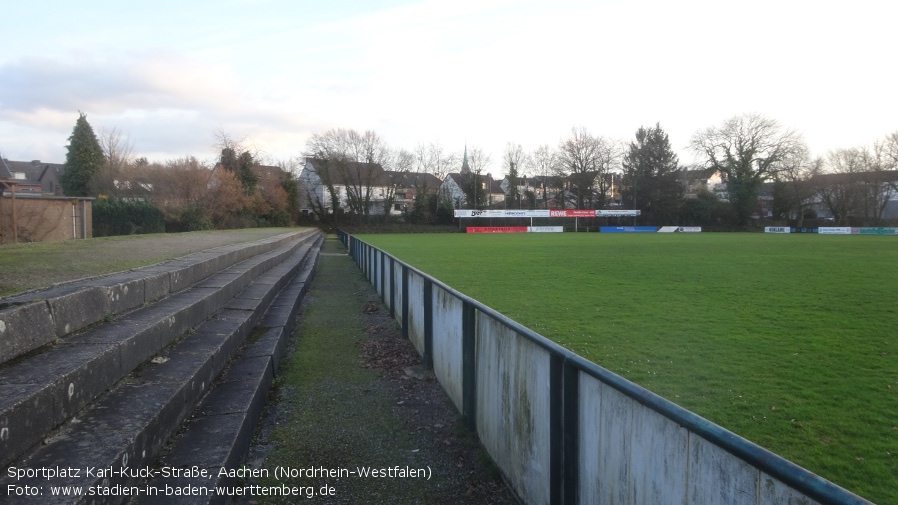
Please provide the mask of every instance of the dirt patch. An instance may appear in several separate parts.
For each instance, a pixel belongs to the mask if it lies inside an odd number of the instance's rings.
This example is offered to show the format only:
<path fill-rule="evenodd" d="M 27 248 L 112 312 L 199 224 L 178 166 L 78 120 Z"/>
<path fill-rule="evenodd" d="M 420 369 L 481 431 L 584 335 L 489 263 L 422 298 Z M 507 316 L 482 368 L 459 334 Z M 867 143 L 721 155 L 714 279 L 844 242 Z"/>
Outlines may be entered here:
<path fill-rule="evenodd" d="M 452 484 L 453 492 L 445 494 L 441 504 L 503 504 L 516 502 L 502 479 L 499 471 L 488 458 L 475 435 L 463 426 L 460 416 L 437 381 L 433 372 L 421 366 L 419 356 L 409 340 L 402 338 L 401 332 L 386 310 L 375 304 L 379 310 L 371 310 L 370 301 L 362 310 L 366 315 L 366 332 L 368 339 L 362 344 L 363 366 L 377 370 L 389 385 L 394 401 L 393 410 L 397 417 L 405 420 L 406 428 L 421 449 L 424 459 L 434 462 L 434 466 L 453 469 Z"/>

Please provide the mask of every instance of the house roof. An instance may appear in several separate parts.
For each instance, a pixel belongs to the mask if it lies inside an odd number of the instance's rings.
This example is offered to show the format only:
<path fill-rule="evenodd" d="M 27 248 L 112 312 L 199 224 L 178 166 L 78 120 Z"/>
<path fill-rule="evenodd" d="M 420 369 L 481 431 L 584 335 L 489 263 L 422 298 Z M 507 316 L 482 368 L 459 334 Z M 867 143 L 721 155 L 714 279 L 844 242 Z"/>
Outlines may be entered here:
<path fill-rule="evenodd" d="M 306 162 L 320 178 L 323 173 L 328 173 L 332 184 L 348 186 L 370 185 L 375 186 L 385 186 L 391 183 L 390 177 L 380 164 L 349 161 L 326 160 L 311 158 L 307 158 Z"/>
<path fill-rule="evenodd" d="M 5 159 L 0 158 L 0 180 L 9 180 L 14 178 L 12 173 Z"/>
<path fill-rule="evenodd" d="M 440 179 L 430 173 L 416 172 L 402 172 L 386 171 L 394 184 L 401 188 L 419 188 L 426 187 L 435 191 L 441 184 Z"/>
<path fill-rule="evenodd" d="M 48 171 L 55 171 L 57 175 L 64 170 L 64 164 L 41 162 L 40 160 L 24 161 L 16 161 L 4 160 L 12 173 L 20 172 L 25 174 L 27 183 L 32 184 L 40 184 Z"/>
<path fill-rule="evenodd" d="M 846 173 L 834 173 L 814 174 L 808 181 L 811 185 L 818 186 L 855 182 L 859 181 L 873 183 L 898 182 L 898 170 L 889 170 L 887 171 L 874 171 Z"/>
<path fill-rule="evenodd" d="M 269 184 L 273 183 L 276 184 L 280 183 L 282 175 L 286 172 L 279 166 L 257 165 L 253 165 L 253 171 L 261 183 L 264 180 L 269 182 Z"/>
<path fill-rule="evenodd" d="M 498 179 L 491 177 L 489 173 L 485 175 L 481 174 L 480 177 L 483 182 L 488 182 L 489 184 L 488 192 L 493 193 L 504 193 L 500 185 L 503 179 Z M 452 179 L 460 188 L 464 188 L 474 174 L 468 173 L 447 173 L 447 179 Z"/>

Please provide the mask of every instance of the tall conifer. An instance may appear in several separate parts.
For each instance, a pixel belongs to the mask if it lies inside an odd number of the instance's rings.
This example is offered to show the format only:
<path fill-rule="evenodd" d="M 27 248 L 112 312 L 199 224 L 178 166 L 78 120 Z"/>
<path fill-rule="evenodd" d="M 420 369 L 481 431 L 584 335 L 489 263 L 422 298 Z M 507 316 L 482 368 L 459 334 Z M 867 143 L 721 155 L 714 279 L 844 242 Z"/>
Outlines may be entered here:
<path fill-rule="evenodd" d="M 101 168 L 105 161 L 102 149 L 92 127 L 88 122 L 85 114 L 79 111 L 79 117 L 71 135 L 68 140 L 65 168 L 64 172 L 61 176 L 60 181 L 66 196 L 90 196 L 89 185 L 92 178 Z"/>

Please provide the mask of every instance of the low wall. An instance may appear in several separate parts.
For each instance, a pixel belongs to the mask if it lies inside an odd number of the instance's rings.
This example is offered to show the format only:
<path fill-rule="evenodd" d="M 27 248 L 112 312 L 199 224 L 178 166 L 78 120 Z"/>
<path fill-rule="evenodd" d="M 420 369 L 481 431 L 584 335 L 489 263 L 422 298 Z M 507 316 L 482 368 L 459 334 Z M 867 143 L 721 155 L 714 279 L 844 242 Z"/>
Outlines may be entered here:
<path fill-rule="evenodd" d="M 90 198 L 74 198 L 30 195 L 26 193 L 17 195 L 14 202 L 10 195 L 0 195 L 0 243 L 58 241 L 62 240 L 92 238 L 92 203 Z M 12 229 L 15 221 L 16 229 Z"/>
<path fill-rule="evenodd" d="M 476 432 L 482 444 L 525 504 L 754 504 L 867 504 L 871 503 L 577 355 L 401 261 L 353 237 L 340 234 L 351 255 L 384 300 L 393 315 L 462 414 L 465 423 Z"/>

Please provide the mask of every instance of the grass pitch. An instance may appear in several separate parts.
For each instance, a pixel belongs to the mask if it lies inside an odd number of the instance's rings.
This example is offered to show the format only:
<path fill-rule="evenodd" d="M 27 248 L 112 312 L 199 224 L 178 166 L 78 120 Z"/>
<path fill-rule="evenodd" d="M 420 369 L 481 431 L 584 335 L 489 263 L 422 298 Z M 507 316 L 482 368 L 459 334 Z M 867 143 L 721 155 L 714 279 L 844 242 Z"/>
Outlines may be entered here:
<path fill-rule="evenodd" d="M 358 237 L 381 248 L 600 365 L 876 503 L 898 503 L 898 241 L 892 237 L 740 234 L 545 234 L 453 235 L 366 235 Z"/>

